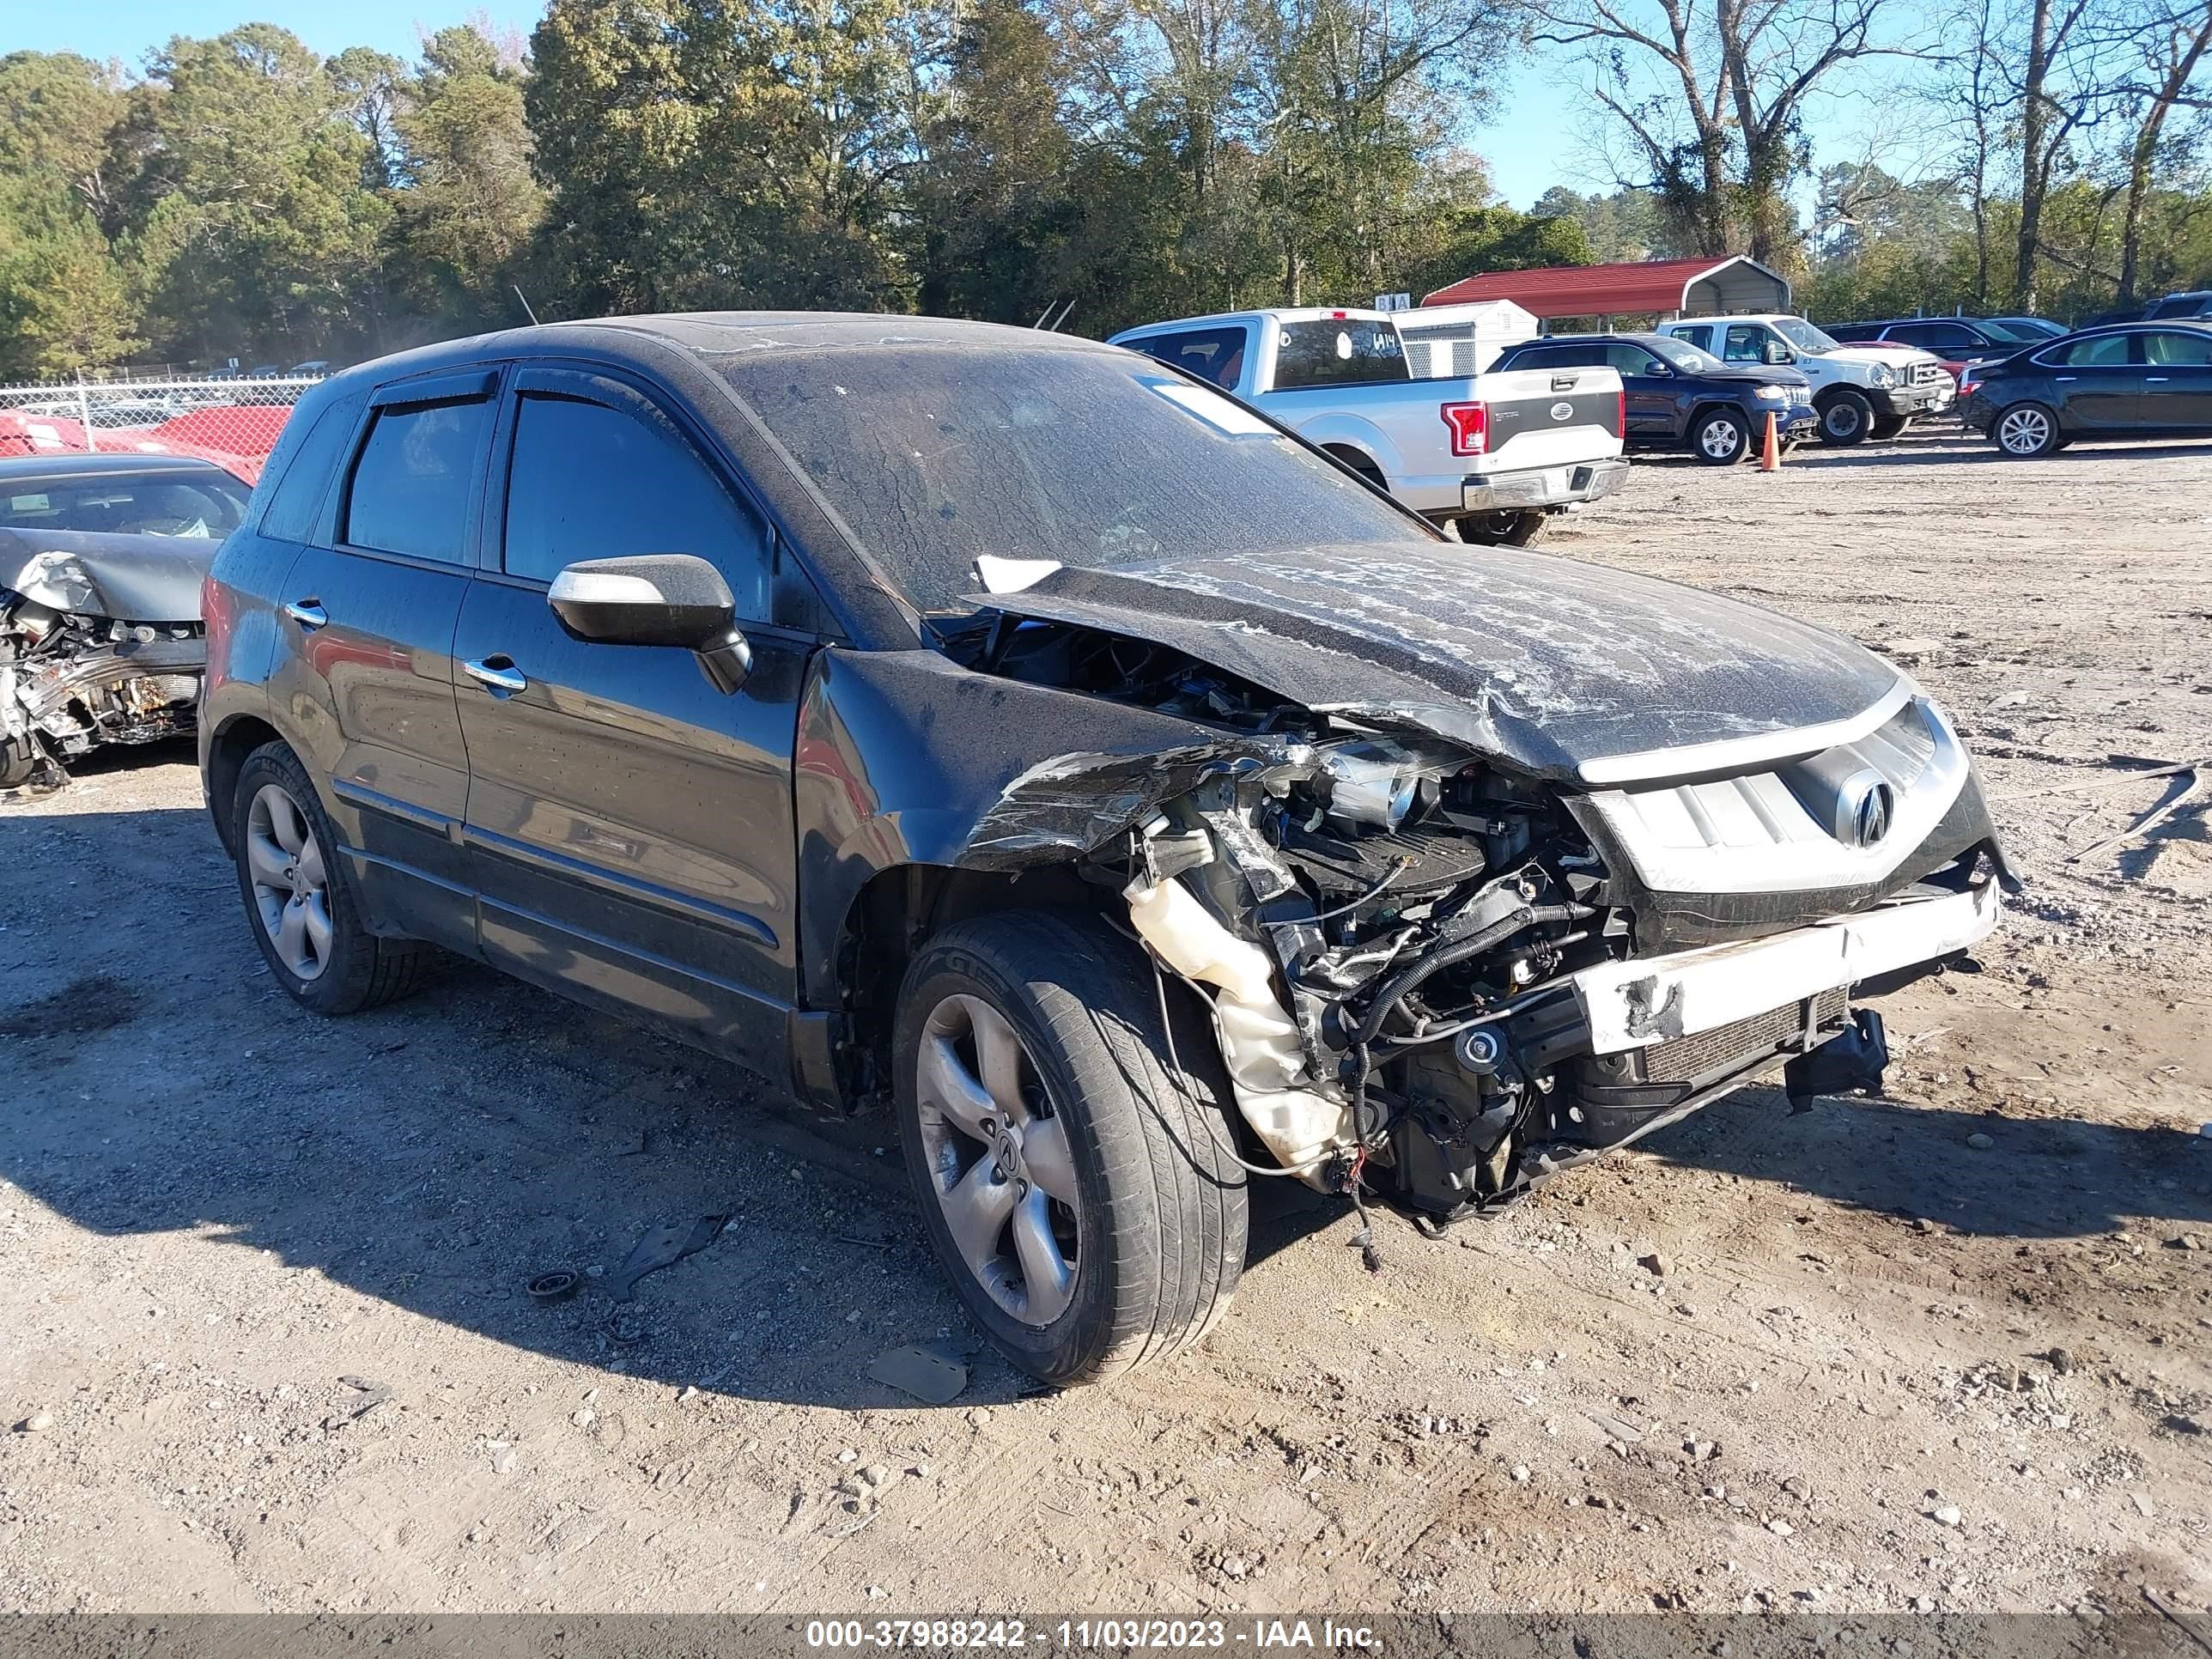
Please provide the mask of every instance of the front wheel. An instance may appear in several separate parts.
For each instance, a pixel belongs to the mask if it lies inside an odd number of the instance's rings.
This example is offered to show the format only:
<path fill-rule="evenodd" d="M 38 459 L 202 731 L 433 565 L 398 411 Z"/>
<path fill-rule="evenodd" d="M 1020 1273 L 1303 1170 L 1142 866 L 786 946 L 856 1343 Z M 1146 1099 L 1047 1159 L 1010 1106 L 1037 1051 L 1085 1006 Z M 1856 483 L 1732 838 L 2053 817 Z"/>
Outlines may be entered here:
<path fill-rule="evenodd" d="M 1820 435 L 1823 443 L 1836 447 L 1853 447 L 1863 442 L 1869 435 L 1875 418 L 1871 404 L 1861 392 L 1847 388 L 1836 392 L 1820 406 Z"/>
<path fill-rule="evenodd" d="M 1750 445 L 1748 424 L 1739 410 L 1715 410 L 1700 417 L 1692 433 L 1692 449 L 1702 464 L 1729 466 L 1741 461 Z"/>
<path fill-rule="evenodd" d="M 994 1345 L 1019 1368 L 1057 1386 L 1094 1381 L 1195 1344 L 1226 1311 L 1244 1261 L 1248 1224 L 1246 1178 L 1233 1154 L 1225 1115 L 1231 1097 L 1212 1034 L 1176 996 L 1173 1034 L 1164 1022 L 1158 982 L 1134 947 L 1091 917 L 1030 910 L 997 914 L 958 923 L 933 938 L 911 963 L 902 990 L 896 1037 L 897 1108 L 907 1164 L 933 1243 L 957 1294 Z"/>
<path fill-rule="evenodd" d="M 2014 458 L 2031 459 L 2053 453 L 2062 444 L 2055 413 L 2039 404 L 2026 403 L 2005 410 L 1997 417 L 1992 428 L 1992 436 L 2002 452 Z"/>

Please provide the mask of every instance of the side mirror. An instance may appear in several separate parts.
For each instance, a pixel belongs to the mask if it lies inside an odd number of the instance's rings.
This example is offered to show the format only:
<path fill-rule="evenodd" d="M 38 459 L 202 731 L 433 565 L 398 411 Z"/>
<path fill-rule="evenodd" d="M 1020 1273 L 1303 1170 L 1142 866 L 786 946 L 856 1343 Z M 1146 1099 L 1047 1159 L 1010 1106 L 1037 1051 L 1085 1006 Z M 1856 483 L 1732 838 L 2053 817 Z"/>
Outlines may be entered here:
<path fill-rule="evenodd" d="M 1766 364 L 1778 367 L 1792 365 L 1796 362 L 1796 354 L 1787 346 L 1778 341 L 1769 339 L 1764 347 L 1764 357 Z"/>
<path fill-rule="evenodd" d="M 752 668 L 749 645 L 734 624 L 734 599 L 719 571 L 704 559 L 684 554 L 662 554 L 577 562 L 558 572 L 546 596 L 550 608 L 571 635 L 591 643 L 684 647 L 696 653 L 710 683 L 726 695 L 741 687 Z"/>

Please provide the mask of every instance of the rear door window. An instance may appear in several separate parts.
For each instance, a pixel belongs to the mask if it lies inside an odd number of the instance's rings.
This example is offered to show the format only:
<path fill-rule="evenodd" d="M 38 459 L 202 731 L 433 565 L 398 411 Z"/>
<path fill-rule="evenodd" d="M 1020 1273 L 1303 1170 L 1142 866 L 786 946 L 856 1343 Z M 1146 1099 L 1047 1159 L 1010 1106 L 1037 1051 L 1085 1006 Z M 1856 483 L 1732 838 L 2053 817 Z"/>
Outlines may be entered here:
<path fill-rule="evenodd" d="M 2212 331 L 2178 331 L 2152 332 L 2142 336 L 2145 361 L 2149 364 L 2202 367 L 2212 366 Z"/>
<path fill-rule="evenodd" d="M 1324 319 L 1279 324 L 1273 389 L 1283 390 L 1407 381 L 1412 377 L 1399 335 L 1392 324 L 1367 319 Z"/>
<path fill-rule="evenodd" d="M 1246 336 L 1243 327 L 1187 331 L 1152 337 L 1131 342 L 1132 348 L 1162 362 L 1170 363 L 1224 390 L 1234 390 L 1240 377 L 1244 360 Z"/>
<path fill-rule="evenodd" d="M 1673 337 L 1683 340 L 1709 353 L 1713 349 L 1713 329 L 1709 325 L 1678 326 L 1670 331 Z"/>
<path fill-rule="evenodd" d="M 769 619 L 772 570 L 767 528 L 726 489 L 668 417 L 639 398 L 634 410 L 574 397 L 526 392 L 519 401 L 505 519 L 504 570 L 511 575 L 549 582 L 563 567 L 579 561 L 652 554 L 689 554 L 705 559 L 720 570 L 731 589 L 740 619 Z"/>
<path fill-rule="evenodd" d="M 423 404 L 386 405 L 378 410 L 353 472 L 343 538 L 353 546 L 447 562 L 465 562 L 471 543 L 471 510 L 476 483 L 488 451 L 493 406 L 486 398 Z"/>
<path fill-rule="evenodd" d="M 1523 348 L 1515 354 L 1507 366 L 1514 369 L 1536 369 L 1595 366 L 1603 362 L 1603 348 L 1599 346 L 1557 344 Z"/>
<path fill-rule="evenodd" d="M 2096 337 L 2073 342 L 2059 349 L 2051 361 L 2069 367 L 2105 367 L 2125 365 L 2130 362 L 2131 337 L 2121 334 Z"/>

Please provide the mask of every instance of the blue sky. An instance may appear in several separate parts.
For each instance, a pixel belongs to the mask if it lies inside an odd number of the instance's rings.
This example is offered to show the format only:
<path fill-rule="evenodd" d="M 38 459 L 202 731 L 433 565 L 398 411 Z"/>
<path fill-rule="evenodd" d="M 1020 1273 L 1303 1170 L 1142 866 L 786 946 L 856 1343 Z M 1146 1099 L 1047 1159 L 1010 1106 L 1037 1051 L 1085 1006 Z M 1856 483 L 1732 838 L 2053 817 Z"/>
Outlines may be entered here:
<path fill-rule="evenodd" d="M 529 0 L 0 0 L 0 50 L 73 50 L 97 58 L 118 58 L 136 70 L 148 51 L 175 34 L 210 36 L 254 18 L 282 24 L 325 55 L 356 44 L 411 57 L 427 33 L 486 11 L 495 27 L 529 30 L 543 8 Z M 1587 176 L 1588 106 L 1543 67 L 1529 66 L 1511 76 L 1494 120 L 1473 134 L 1473 147 L 1488 161 L 1497 189 L 1514 205 L 1524 209 L 1555 182 L 1586 191 L 1606 188 L 1606 181 Z M 1823 125 L 1815 114 L 1815 138 Z"/>

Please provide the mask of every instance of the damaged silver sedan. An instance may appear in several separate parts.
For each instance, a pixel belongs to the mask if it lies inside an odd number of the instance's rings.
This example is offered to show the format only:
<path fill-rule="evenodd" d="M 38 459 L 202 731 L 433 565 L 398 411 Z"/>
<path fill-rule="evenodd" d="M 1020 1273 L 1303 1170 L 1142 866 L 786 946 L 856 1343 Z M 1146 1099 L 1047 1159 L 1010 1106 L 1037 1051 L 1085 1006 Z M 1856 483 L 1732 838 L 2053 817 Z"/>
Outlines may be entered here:
<path fill-rule="evenodd" d="M 348 372 L 308 394 L 270 467 L 277 494 L 218 559 L 201 750 L 209 799 L 275 981 L 308 1008 L 343 1014 L 398 994 L 427 940 L 732 1057 L 829 1110 L 892 1110 L 930 1237 L 975 1319 L 1015 1362 L 1055 1382 L 1091 1379 L 1194 1343 L 1224 1313 L 1243 1262 L 1250 1182 L 1271 1176 L 1399 1206 L 1435 1233 L 1778 1068 L 1794 1101 L 1877 1086 L 1887 1056 L 1872 996 L 1962 956 L 1996 924 L 2006 871 L 1969 758 L 1942 710 L 1893 665 L 1844 639 L 1744 604 L 1593 565 L 1451 542 L 1267 419 L 1156 362 L 1076 339 L 923 319 L 724 315 L 556 325 L 432 349 Z"/>
<path fill-rule="evenodd" d="M 218 544 L 241 520 L 250 491 L 242 482 L 209 461 L 135 454 L 64 454 L 0 461 L 0 787 L 16 787 L 103 745 L 146 744 L 190 733 L 205 658 L 199 591 Z"/>

